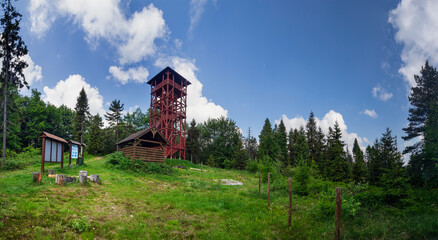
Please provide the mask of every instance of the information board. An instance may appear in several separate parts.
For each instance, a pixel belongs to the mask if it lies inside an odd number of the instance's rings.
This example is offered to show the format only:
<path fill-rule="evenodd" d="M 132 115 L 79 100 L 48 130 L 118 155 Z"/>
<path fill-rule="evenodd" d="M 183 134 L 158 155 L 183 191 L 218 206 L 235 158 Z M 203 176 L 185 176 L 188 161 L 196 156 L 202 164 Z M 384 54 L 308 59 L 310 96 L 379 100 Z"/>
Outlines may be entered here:
<path fill-rule="evenodd" d="M 78 145 L 74 145 L 73 143 L 72 147 L 71 158 L 73 159 L 77 159 L 78 157 Z"/>

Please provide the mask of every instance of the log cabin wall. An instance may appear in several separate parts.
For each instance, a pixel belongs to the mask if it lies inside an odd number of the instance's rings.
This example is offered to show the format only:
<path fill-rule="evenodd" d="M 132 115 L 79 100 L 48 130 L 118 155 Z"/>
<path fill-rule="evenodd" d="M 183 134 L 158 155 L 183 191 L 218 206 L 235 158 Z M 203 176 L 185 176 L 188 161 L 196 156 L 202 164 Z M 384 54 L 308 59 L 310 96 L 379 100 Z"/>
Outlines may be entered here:
<path fill-rule="evenodd" d="M 123 152 L 125 156 L 130 158 L 132 160 L 139 160 L 151 162 L 165 162 L 165 154 L 163 149 L 146 147 L 138 146 L 127 146 L 120 149 L 118 150 L 122 152 Z"/>

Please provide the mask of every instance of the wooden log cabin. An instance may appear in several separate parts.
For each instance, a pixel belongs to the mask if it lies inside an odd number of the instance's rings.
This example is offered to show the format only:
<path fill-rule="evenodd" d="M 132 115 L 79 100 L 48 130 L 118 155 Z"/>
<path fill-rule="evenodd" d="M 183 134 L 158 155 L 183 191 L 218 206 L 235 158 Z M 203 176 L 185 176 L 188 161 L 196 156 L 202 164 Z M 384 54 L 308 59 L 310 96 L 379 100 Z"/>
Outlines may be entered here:
<path fill-rule="evenodd" d="M 116 144 L 119 148 L 119 151 L 123 152 L 126 157 L 128 157 L 134 161 L 139 160 L 151 162 L 165 162 L 165 148 L 170 145 L 168 141 L 160 131 L 156 127 L 152 127 L 147 129 L 134 133 L 130 135 Z"/>

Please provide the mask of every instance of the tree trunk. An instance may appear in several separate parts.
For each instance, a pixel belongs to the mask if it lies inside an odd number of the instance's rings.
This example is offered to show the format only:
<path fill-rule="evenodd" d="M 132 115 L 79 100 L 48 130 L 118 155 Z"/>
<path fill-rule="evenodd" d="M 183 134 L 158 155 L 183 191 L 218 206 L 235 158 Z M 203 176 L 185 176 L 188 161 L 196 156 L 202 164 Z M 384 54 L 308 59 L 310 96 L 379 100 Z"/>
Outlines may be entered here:
<path fill-rule="evenodd" d="M 83 144 L 83 128 L 84 120 L 82 120 L 81 123 L 81 144 Z"/>
<path fill-rule="evenodd" d="M 118 118 L 116 121 L 116 145 L 118 142 Z M 116 146 L 116 150 L 118 153 L 119 149 L 119 147 L 117 144 Z"/>
<path fill-rule="evenodd" d="M 2 153 L 3 163 L 5 163 L 6 155 L 6 141 L 7 123 L 7 97 L 8 79 L 8 66 L 6 66 L 6 72 L 4 88 L 4 110 L 3 129 L 3 151 Z"/>

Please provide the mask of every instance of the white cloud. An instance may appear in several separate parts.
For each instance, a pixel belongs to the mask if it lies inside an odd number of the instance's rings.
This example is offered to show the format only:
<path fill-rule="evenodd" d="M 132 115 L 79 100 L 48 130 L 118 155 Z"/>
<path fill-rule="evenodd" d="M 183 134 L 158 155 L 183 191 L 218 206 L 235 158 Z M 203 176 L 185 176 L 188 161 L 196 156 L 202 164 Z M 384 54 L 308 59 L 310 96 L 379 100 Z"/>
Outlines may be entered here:
<path fill-rule="evenodd" d="M 393 96 L 393 94 L 389 92 L 385 89 L 379 85 L 375 86 L 372 91 L 373 97 L 378 98 L 383 101 L 386 101 L 392 98 Z"/>
<path fill-rule="evenodd" d="M 200 20 L 204 11 L 207 0 L 191 0 L 190 5 L 190 13 L 189 11 L 190 17 L 190 21 L 189 34 L 192 34 L 193 31 L 195 27 L 196 27 Z"/>
<path fill-rule="evenodd" d="M 166 37 L 168 31 L 164 20 L 162 11 L 156 8 L 152 3 L 140 11 L 136 11 L 128 18 L 124 15 L 120 6 L 120 0 L 58 0 L 51 1 L 37 0 L 31 0 L 29 6 L 30 17 L 32 26 L 31 31 L 38 36 L 42 36 L 50 27 L 57 17 L 69 17 L 73 22 L 81 27 L 86 34 L 85 39 L 92 47 L 96 47 L 100 38 L 104 39 L 117 48 L 120 64 L 126 64 L 138 62 L 150 56 L 154 55 L 156 51 L 155 40 Z"/>
<path fill-rule="evenodd" d="M 54 9 L 51 5 L 48 0 L 31 0 L 28 6 L 28 10 L 30 14 L 31 26 L 31 32 L 39 38 L 41 38 L 44 34 L 50 28 L 52 23 L 54 22 L 56 18 L 54 13 Z"/>
<path fill-rule="evenodd" d="M 378 116 L 376 112 L 374 111 L 376 110 L 372 110 L 366 109 L 362 112 L 360 113 L 362 113 L 369 116 L 369 117 L 373 118 L 377 118 Z"/>
<path fill-rule="evenodd" d="M 92 114 L 100 114 L 100 116 L 104 116 L 105 112 L 103 105 L 103 97 L 101 96 L 97 87 L 93 87 L 85 81 L 85 80 L 81 75 L 75 74 L 76 75 L 71 75 L 65 80 L 60 80 L 53 89 L 46 86 L 43 89 L 44 93 L 43 100 L 52 104 L 58 107 L 63 104 L 72 109 L 74 109 L 80 92 L 83 87 L 87 95 L 90 112 Z"/>
<path fill-rule="evenodd" d="M 338 113 L 331 109 L 322 119 L 316 118 L 315 119 L 317 126 L 322 128 L 323 133 L 327 135 L 329 131 L 329 127 L 333 127 L 336 121 L 338 122 L 342 135 L 342 140 L 347 144 L 350 151 L 353 149 L 354 144 L 354 140 L 357 139 L 358 143 L 362 150 L 365 150 L 364 143 L 368 142 L 368 139 L 359 137 L 357 133 L 351 133 L 347 131 L 347 126 L 343 118 L 342 114 Z M 303 116 L 298 116 L 294 118 L 289 119 L 284 113 L 281 118 L 281 119 L 273 121 L 278 125 L 282 119 L 288 131 L 291 129 L 300 128 L 301 126 L 305 127 L 307 120 L 302 117 Z"/>
<path fill-rule="evenodd" d="M 126 71 L 125 71 L 120 67 L 115 66 L 111 66 L 109 69 L 109 73 L 117 80 L 123 84 L 123 85 L 131 81 L 138 83 L 142 83 L 147 82 L 147 79 L 149 75 L 149 73 L 147 69 L 143 67 L 131 68 Z"/>
<path fill-rule="evenodd" d="M 168 65 L 170 66 L 181 75 L 191 82 L 191 85 L 188 86 L 187 113 L 188 122 L 194 119 L 198 122 L 202 122 L 208 120 L 208 118 L 215 118 L 228 115 L 228 111 L 219 105 L 216 104 L 202 95 L 202 90 L 203 86 L 196 76 L 195 71 L 198 70 L 195 65 L 194 61 L 178 57 L 172 57 L 168 58 L 161 58 L 156 61 L 155 65 L 163 68 Z"/>
<path fill-rule="evenodd" d="M 403 44 L 403 49 L 401 54 L 401 58 L 404 63 L 402 67 L 399 69 L 399 73 L 401 73 L 410 86 L 415 86 L 414 74 L 419 74 L 422 65 L 424 65 L 426 59 L 428 59 L 432 65 L 438 64 L 438 31 L 436 31 L 438 28 L 438 1 L 434 0 L 423 0 L 419 1 L 411 0 L 402 0 L 395 9 L 391 10 L 389 14 L 389 21 L 396 30 L 395 38 L 397 42 Z"/>
<path fill-rule="evenodd" d="M 26 55 L 22 57 L 22 60 L 26 61 L 28 65 L 28 67 L 23 70 L 23 73 L 28 84 L 29 84 L 30 87 L 32 83 L 36 82 L 41 80 L 43 76 L 42 75 L 42 70 L 41 66 L 35 64 L 32 59 L 29 55 Z"/>

